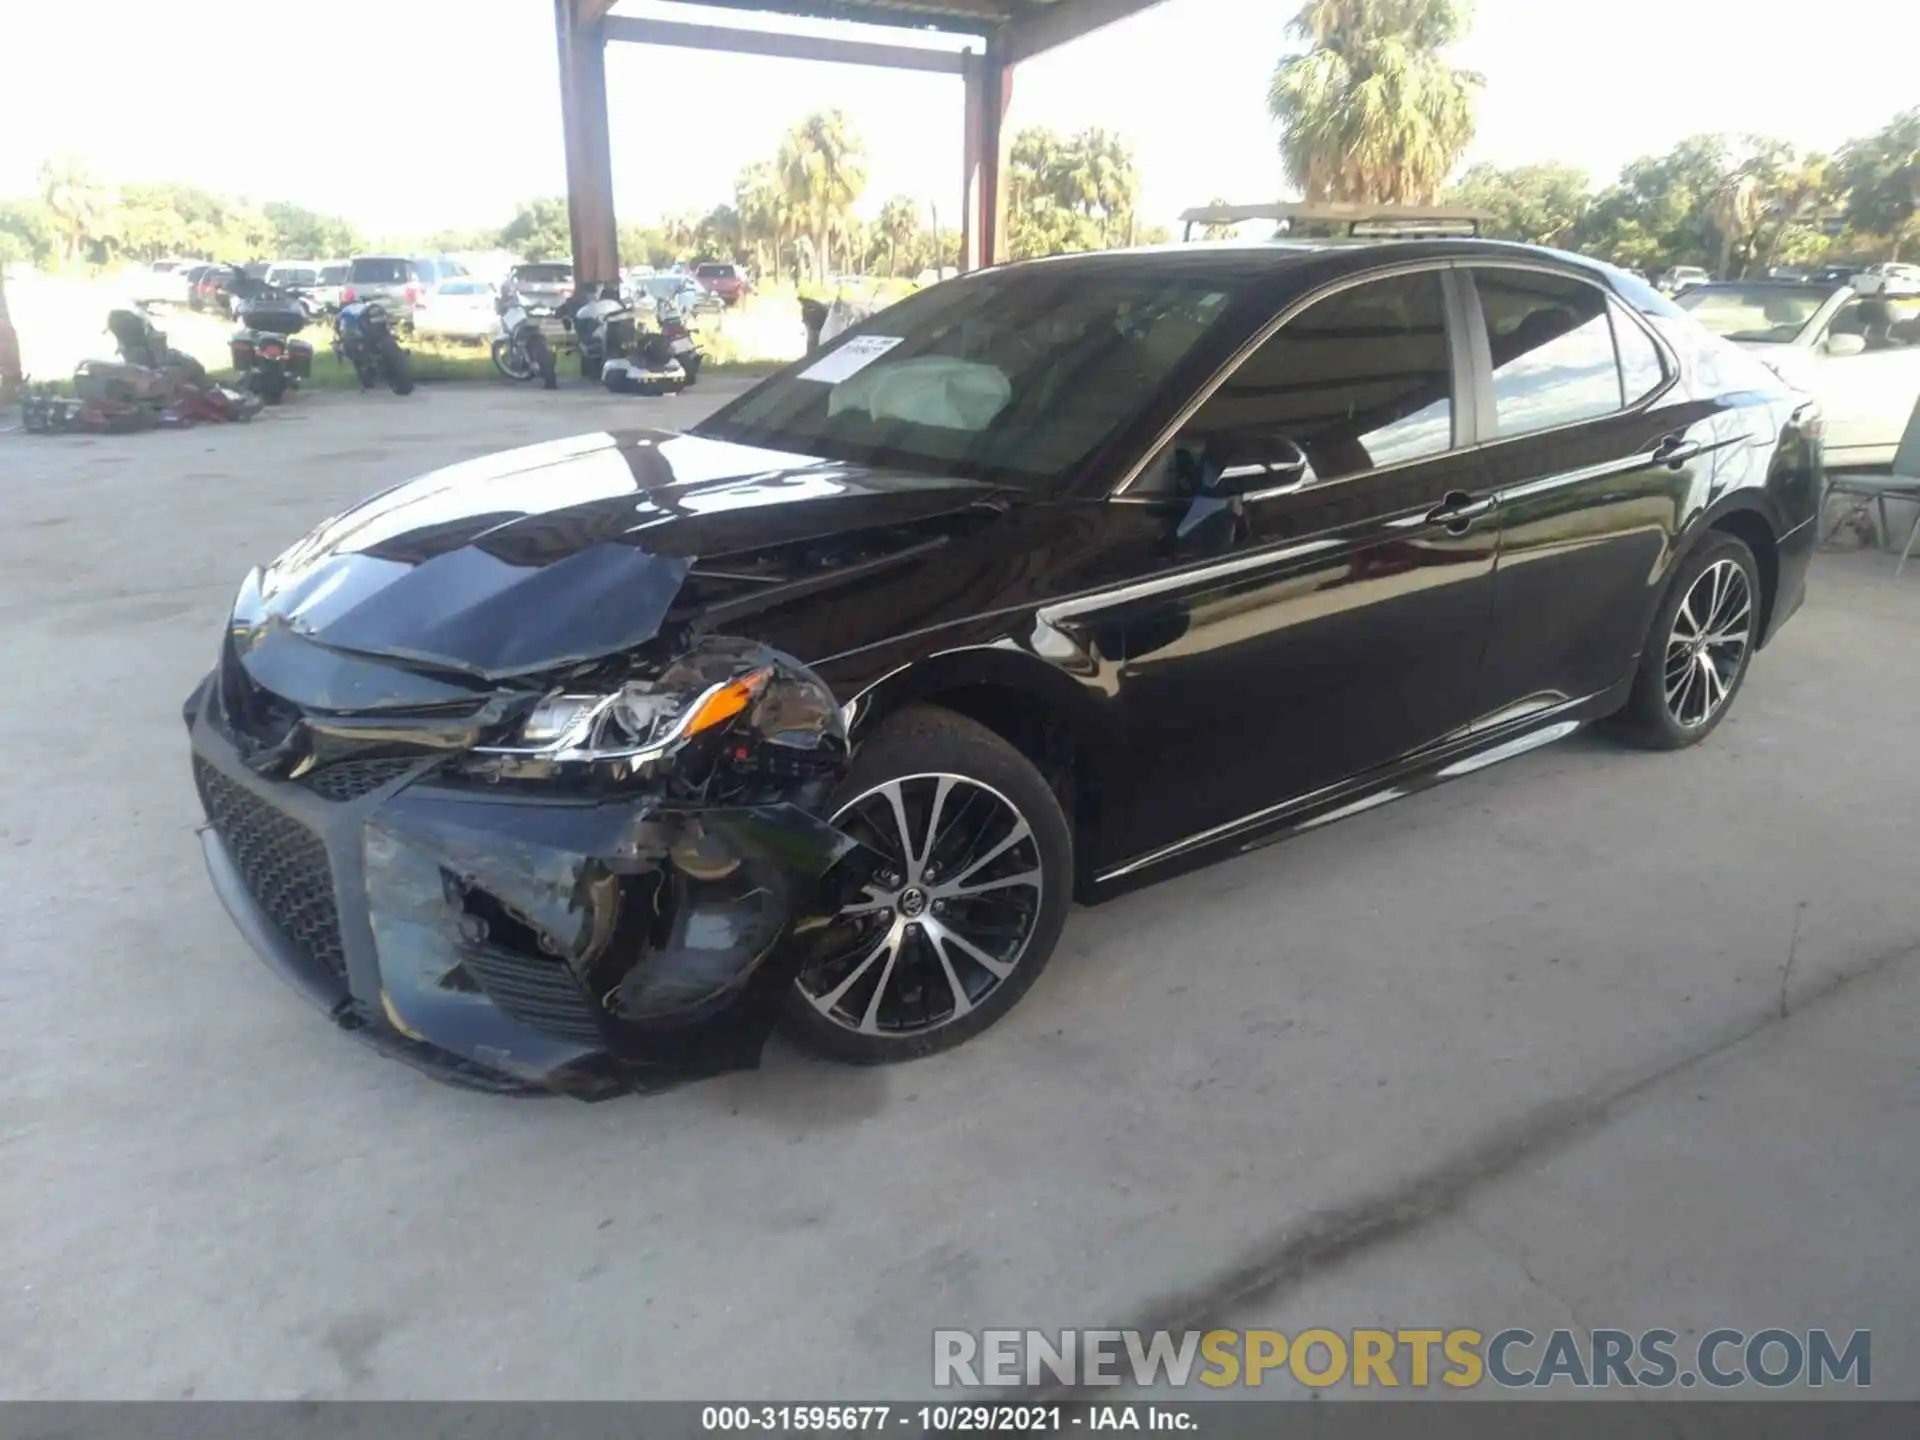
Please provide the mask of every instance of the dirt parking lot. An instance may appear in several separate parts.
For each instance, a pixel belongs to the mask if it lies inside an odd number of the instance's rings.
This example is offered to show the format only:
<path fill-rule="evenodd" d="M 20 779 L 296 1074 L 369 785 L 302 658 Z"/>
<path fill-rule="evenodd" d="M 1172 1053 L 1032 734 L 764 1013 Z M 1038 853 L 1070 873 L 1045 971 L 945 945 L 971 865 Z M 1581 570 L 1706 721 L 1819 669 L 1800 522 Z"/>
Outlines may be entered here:
<path fill-rule="evenodd" d="M 929 1392 L 935 1326 L 1376 1325 L 1872 1328 L 1875 1395 L 1920 1397 L 1920 1243 L 1915 1240 L 1920 807 L 1920 575 L 1872 552 L 1821 555 L 1806 608 L 1758 663 L 1730 719 L 1701 750 L 1650 757 L 1588 735 L 1072 918 L 1058 958 L 1009 1020 L 953 1054 L 891 1070 L 836 1069 L 775 1045 L 762 1071 L 600 1105 L 463 1094 L 353 1045 L 252 958 L 204 882 L 178 705 L 206 667 L 239 576 L 347 501 L 440 464 L 602 424 L 690 422 L 729 388 L 719 382 L 670 401 L 482 388 L 300 398 L 251 426 L 97 439 L 0 436 L 0 757 L 0 1397 L 915 1397 Z"/>

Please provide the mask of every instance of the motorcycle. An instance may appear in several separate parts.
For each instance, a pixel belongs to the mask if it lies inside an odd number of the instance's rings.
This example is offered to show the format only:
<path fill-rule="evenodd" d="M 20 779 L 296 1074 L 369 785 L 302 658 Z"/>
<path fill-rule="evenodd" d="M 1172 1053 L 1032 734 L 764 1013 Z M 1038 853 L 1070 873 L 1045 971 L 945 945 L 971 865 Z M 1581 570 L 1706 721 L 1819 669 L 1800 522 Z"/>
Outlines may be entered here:
<path fill-rule="evenodd" d="M 411 354 L 399 345 L 390 315 L 384 305 L 376 301 L 360 301 L 343 305 L 335 318 L 333 348 L 336 360 L 353 365 L 364 391 L 385 380 L 396 395 L 407 395 L 415 388 Z"/>
<path fill-rule="evenodd" d="M 242 327 L 228 341 L 233 367 L 244 388 L 270 405 L 280 403 L 290 389 L 311 375 L 313 345 L 293 337 L 307 325 L 308 313 L 302 299 L 294 293 L 253 281 L 238 298 L 234 311 Z"/>
<path fill-rule="evenodd" d="M 208 376 L 204 367 L 192 357 L 170 346 L 166 334 L 155 326 L 147 311 L 143 308 L 117 309 L 108 313 L 107 328 L 115 342 L 117 352 L 124 364 L 173 375 L 179 381 L 194 385 L 204 385 Z"/>
<path fill-rule="evenodd" d="M 602 382 L 608 390 L 617 393 L 660 394 L 677 393 L 695 383 L 704 356 L 678 308 L 663 299 L 655 305 L 659 328 L 653 333 L 637 332 L 630 356 L 608 361 L 602 369 Z"/>
<path fill-rule="evenodd" d="M 518 381 L 530 380 L 538 374 L 547 390 L 557 389 L 555 361 L 552 349 L 540 324 L 540 319 L 552 311 L 528 308 L 510 284 L 501 292 L 495 307 L 501 318 L 502 334 L 493 340 L 491 350 L 492 363 L 504 377 Z"/>
<path fill-rule="evenodd" d="M 621 297 L 618 284 L 608 283 L 596 287 L 590 284 L 579 287 L 556 311 L 572 333 L 579 356 L 582 374 L 586 379 L 601 379 L 605 363 L 625 357 L 633 347 L 637 328 L 633 312 Z"/>

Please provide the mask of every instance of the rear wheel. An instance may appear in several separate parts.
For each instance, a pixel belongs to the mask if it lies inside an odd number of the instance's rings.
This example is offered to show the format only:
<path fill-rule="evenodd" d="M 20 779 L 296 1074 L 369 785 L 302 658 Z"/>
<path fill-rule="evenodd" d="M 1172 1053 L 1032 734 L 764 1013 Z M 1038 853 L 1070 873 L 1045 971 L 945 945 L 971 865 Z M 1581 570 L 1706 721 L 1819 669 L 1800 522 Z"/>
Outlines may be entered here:
<path fill-rule="evenodd" d="M 914 1059 L 959 1044 L 996 1021 L 1016 1003 L 1051 957 L 1066 916 L 1071 891 L 1072 847 L 1066 819 L 1050 786 L 1027 759 L 993 732 L 958 714 L 930 706 L 906 710 L 863 746 L 832 800 L 832 822 L 885 857 L 886 868 L 829 924 L 787 997 L 789 1028 L 802 1043 L 828 1056 L 859 1064 Z"/>
<path fill-rule="evenodd" d="M 1629 701 L 1616 720 L 1623 737 L 1651 749 L 1679 749 L 1703 740 L 1722 721 L 1743 681 L 1759 637 L 1761 590 L 1758 567 L 1748 546 L 1735 535 L 1713 531 L 1683 562 L 1646 639 Z"/>
<path fill-rule="evenodd" d="M 396 346 L 387 355 L 387 373 L 389 384 L 394 394 L 403 396 L 411 393 L 415 383 L 411 356 L 407 351 Z"/>
<path fill-rule="evenodd" d="M 249 377 L 250 388 L 268 405 L 276 405 L 282 402 L 288 388 L 286 375 L 278 369 L 260 369 L 252 372 Z"/>

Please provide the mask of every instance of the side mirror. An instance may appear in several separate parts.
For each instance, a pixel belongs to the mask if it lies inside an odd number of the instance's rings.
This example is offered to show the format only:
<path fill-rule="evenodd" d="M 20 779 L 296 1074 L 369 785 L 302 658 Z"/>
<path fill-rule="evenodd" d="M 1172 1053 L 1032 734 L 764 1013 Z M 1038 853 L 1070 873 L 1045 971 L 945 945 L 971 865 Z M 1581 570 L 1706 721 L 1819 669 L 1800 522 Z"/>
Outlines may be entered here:
<path fill-rule="evenodd" d="M 1844 357 L 1862 354 L 1866 348 L 1865 337 L 1856 334 L 1845 333 L 1841 334 L 1829 334 L 1823 343 L 1823 348 L 1830 357 Z"/>
<path fill-rule="evenodd" d="M 1298 444 L 1288 436 L 1265 431 L 1216 437 L 1208 442 L 1204 451 L 1205 491 L 1216 496 L 1234 496 L 1296 488 L 1305 481 L 1309 467 L 1307 457 Z"/>

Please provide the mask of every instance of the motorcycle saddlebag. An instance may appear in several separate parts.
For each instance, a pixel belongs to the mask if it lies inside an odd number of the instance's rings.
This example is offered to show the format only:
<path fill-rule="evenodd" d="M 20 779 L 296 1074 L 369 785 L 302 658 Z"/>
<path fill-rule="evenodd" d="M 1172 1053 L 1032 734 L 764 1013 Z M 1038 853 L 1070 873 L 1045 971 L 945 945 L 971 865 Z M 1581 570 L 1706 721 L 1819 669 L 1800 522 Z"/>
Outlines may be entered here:
<path fill-rule="evenodd" d="M 286 363 L 289 370 L 296 377 L 304 379 L 311 377 L 314 352 L 314 346 L 308 342 L 297 339 L 288 339 L 286 346 Z"/>

